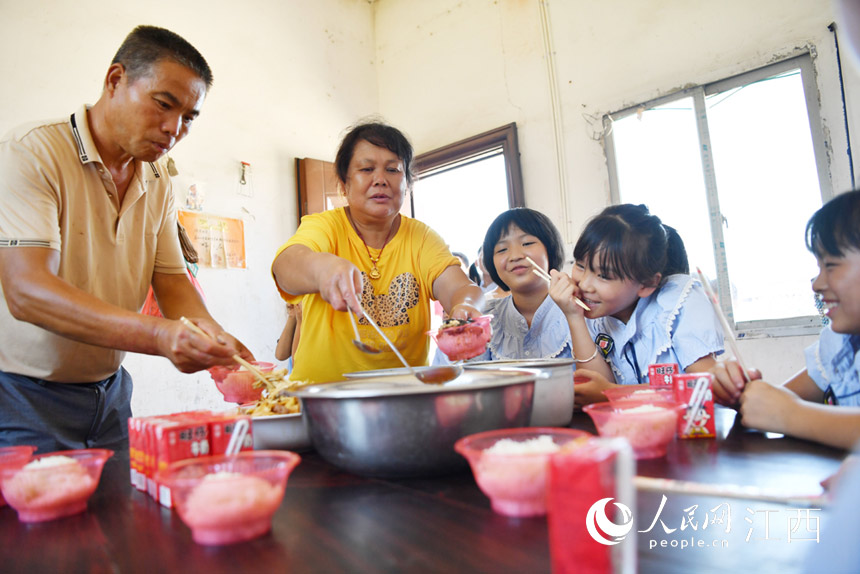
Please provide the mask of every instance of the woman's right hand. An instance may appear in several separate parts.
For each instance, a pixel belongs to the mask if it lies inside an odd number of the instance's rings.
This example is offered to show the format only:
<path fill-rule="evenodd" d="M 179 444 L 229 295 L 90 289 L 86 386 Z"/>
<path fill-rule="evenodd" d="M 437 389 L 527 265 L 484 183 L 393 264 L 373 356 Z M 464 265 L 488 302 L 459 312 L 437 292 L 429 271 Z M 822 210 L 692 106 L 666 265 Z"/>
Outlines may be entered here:
<path fill-rule="evenodd" d="M 325 259 L 318 262 L 317 284 L 320 295 L 326 301 L 337 311 L 344 311 L 350 309 L 361 316 L 361 310 L 360 295 L 363 285 L 361 273 L 355 265 L 348 260 L 329 253 L 321 253 L 317 255 Z"/>
<path fill-rule="evenodd" d="M 317 293 L 336 310 L 343 311 L 350 309 L 357 313 L 361 314 L 360 295 L 363 285 L 361 272 L 352 262 L 331 253 L 314 251 L 303 245 L 296 244 L 288 247 L 277 256 L 271 268 L 279 287 L 285 292 L 294 295 L 302 295 L 310 293 Z"/>

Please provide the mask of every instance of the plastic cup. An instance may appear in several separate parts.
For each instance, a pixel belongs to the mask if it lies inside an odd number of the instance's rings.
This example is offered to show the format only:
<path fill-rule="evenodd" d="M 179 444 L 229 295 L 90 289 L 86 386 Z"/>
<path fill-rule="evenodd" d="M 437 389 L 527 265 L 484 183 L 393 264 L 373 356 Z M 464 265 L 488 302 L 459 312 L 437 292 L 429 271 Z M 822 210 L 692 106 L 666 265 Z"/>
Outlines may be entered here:
<path fill-rule="evenodd" d="M 624 401 L 634 400 L 642 403 L 653 402 L 674 402 L 674 391 L 670 388 L 663 389 L 651 387 L 647 385 L 625 385 L 605 389 L 602 393 L 606 396 L 610 403 L 618 403 Z"/>
<path fill-rule="evenodd" d="M 36 456 L 28 463 L 17 468 L 11 467 L 0 468 L 0 483 L 5 500 L 18 512 L 19 519 L 23 522 L 38 522 L 51 520 L 83 512 L 86 508 L 88 499 L 97 488 L 103 467 L 107 459 L 113 455 L 113 451 L 104 449 L 86 449 L 82 450 L 60 451 Z M 54 457 L 65 457 L 73 460 L 54 466 L 35 466 L 38 462 Z"/>
<path fill-rule="evenodd" d="M 272 517 L 282 501 L 289 474 L 301 460 L 297 454 L 287 451 L 246 451 L 234 456 L 222 456 L 204 457 L 176 462 L 158 474 L 158 480 L 171 488 L 174 504 L 181 518 L 191 530 L 194 541 L 204 545 L 223 545 L 241 542 L 259 537 L 270 531 Z"/>
<path fill-rule="evenodd" d="M 444 353 L 450 361 L 454 362 L 475 357 L 484 352 L 491 337 L 491 322 L 492 316 L 486 315 L 460 326 L 445 328 L 430 332 L 440 351 Z"/>
<path fill-rule="evenodd" d="M 668 444 L 675 438 L 678 417 L 684 406 L 674 402 L 641 402 L 630 399 L 614 403 L 594 403 L 586 406 L 582 409 L 591 416 L 600 435 L 604 437 L 622 437 L 627 439 L 632 447 L 636 458 L 643 459 L 660 457 L 666 455 Z"/>
<path fill-rule="evenodd" d="M 222 394 L 226 402 L 242 404 L 260 400 L 263 389 L 263 385 L 255 386 L 258 380 L 253 373 L 244 369 L 238 365 L 230 366 L 219 366 L 208 369 L 218 389 Z M 255 361 L 251 363 L 264 373 L 271 372 L 276 366 L 272 363 Z"/>
<path fill-rule="evenodd" d="M 0 468 L 19 468 L 31 460 L 33 452 L 37 451 L 37 447 L 29 445 L 5 447 L 0 448 Z M 0 493 L 0 507 L 5 506 L 6 504 L 4 497 Z"/>
<path fill-rule="evenodd" d="M 492 507 L 497 513 L 509 516 L 536 516 L 546 514 L 546 478 L 549 458 L 557 451 L 573 441 L 585 440 L 594 436 L 586 432 L 572 429 L 535 427 L 527 428 L 494 430 L 470 435 L 457 441 L 454 448 L 469 461 L 479 488 L 490 498 Z M 494 446 L 505 438 L 508 449 L 518 449 L 524 452 L 495 452 Z M 546 435 L 549 439 L 540 439 Z"/>

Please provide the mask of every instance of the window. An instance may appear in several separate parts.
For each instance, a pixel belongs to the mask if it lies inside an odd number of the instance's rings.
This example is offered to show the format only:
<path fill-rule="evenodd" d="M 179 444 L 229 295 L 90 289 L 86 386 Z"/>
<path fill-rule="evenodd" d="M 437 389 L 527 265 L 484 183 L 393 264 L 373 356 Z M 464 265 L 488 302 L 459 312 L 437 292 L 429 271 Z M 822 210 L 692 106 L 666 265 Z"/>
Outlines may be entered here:
<path fill-rule="evenodd" d="M 820 327 L 809 280 L 817 274 L 816 261 L 803 245 L 806 220 L 832 195 L 811 60 L 807 54 L 718 82 L 692 88 L 605 116 L 606 146 L 613 202 L 644 203 L 667 224 L 675 227 L 685 241 L 692 271 L 698 266 L 715 285 L 725 314 L 745 336 L 803 333 Z"/>
<path fill-rule="evenodd" d="M 418 156 L 415 161 L 417 178 L 412 195 L 412 216 L 424 222 L 442 236 L 452 250 L 466 255 L 470 262 L 474 261 L 489 226 L 500 213 L 514 206 L 523 206 L 522 178 L 520 170 L 516 125 L 513 123 Z"/>

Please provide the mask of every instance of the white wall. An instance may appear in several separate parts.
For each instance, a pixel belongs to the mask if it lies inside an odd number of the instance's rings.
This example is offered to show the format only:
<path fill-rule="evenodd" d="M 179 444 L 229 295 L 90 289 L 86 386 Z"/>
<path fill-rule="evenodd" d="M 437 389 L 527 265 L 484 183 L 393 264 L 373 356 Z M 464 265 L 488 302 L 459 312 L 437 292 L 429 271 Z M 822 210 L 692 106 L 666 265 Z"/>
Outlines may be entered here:
<path fill-rule="evenodd" d="M 109 60 L 127 32 L 139 23 L 162 25 L 182 35 L 200 49 L 214 70 L 215 84 L 191 135 L 172 152 L 181 174 L 176 183 L 182 189 L 192 181 L 202 184 L 206 194 L 205 211 L 246 220 L 247 270 L 201 270 L 200 278 L 214 316 L 247 344 L 261 360 L 270 360 L 285 316 L 268 272 L 274 250 L 296 230 L 295 157 L 331 159 L 343 130 L 361 116 L 378 112 L 410 135 L 419 153 L 515 121 L 518 126 L 527 205 L 549 214 L 573 242 L 585 220 L 610 201 L 602 143 L 594 138 L 600 115 L 692 84 L 706 82 L 765 64 L 802 46 L 814 47 L 824 122 L 831 138 L 835 190 L 847 189 L 849 181 L 832 37 L 825 27 L 835 18 L 828 0 L 621 1 L 457 0 L 247 0 L 241 3 L 153 0 L 144 4 L 97 0 L 75 2 L 0 0 L 0 133 L 28 120 L 68 115 L 82 103 L 96 101 Z M 133 406 L 138 415 L 224 405 L 207 374 L 181 375 L 164 359 L 130 355 L 125 364 L 137 381 Z M 799 351 L 811 338 L 741 342 L 748 359 L 776 381 L 802 367 Z M 859 78 L 845 62 L 851 131 L 860 134 Z M 255 198 L 237 195 L 240 160 L 252 163 Z M 548 62 L 553 64 L 554 84 L 549 82 Z M 553 109 L 552 94 L 557 93 L 559 105 Z"/>
<path fill-rule="evenodd" d="M 393 122 L 409 131 L 419 153 L 513 121 L 517 122 L 527 205 L 550 215 L 573 243 L 586 219 L 609 203 L 609 184 L 600 132 L 602 115 L 678 90 L 687 85 L 705 83 L 752 69 L 809 46 L 814 51 L 824 127 L 830 138 L 834 190 L 842 191 L 851 187 L 833 38 L 826 26 L 836 17 L 828 0 L 686 1 L 571 0 L 548 2 L 512 0 L 436 0 L 379 0 L 376 4 L 376 32 L 381 111 Z M 781 381 L 804 366 L 801 351 L 815 337 L 793 337 L 774 340 L 741 341 L 741 351 L 772 380 Z M 857 71 L 844 62 L 852 134 L 860 128 Z M 554 81 L 548 69 L 548 53 L 552 55 Z M 541 26 L 541 7 L 545 7 L 547 26 Z M 554 109 L 550 95 L 556 90 L 559 103 Z"/>
<path fill-rule="evenodd" d="M 215 83 L 189 137 L 171 153 L 181 174 L 175 181 L 180 201 L 189 181 L 201 183 L 206 193 L 205 212 L 244 219 L 247 269 L 227 270 L 202 269 L 199 275 L 212 315 L 240 339 L 262 360 L 274 360 L 274 346 L 285 319 L 284 306 L 276 293 L 269 269 L 275 250 L 296 230 L 297 212 L 294 163 L 296 157 L 332 159 L 343 130 L 361 116 L 378 111 L 371 4 L 363 0 L 247 0 L 241 3 L 153 0 L 144 4 L 106 0 L 84 0 L 77 2 L 0 0 L 0 133 L 29 120 L 65 116 L 98 98 L 106 69 L 124 36 L 137 24 L 161 25 L 182 35 L 199 49 L 214 71 Z M 134 377 L 136 387 L 132 404 L 136 414 L 154 414 L 194 408 L 226 406 L 206 372 L 183 376 L 164 358 L 130 355 L 124 364 Z M 238 195 L 239 161 L 251 162 L 255 196 L 251 199 Z"/>

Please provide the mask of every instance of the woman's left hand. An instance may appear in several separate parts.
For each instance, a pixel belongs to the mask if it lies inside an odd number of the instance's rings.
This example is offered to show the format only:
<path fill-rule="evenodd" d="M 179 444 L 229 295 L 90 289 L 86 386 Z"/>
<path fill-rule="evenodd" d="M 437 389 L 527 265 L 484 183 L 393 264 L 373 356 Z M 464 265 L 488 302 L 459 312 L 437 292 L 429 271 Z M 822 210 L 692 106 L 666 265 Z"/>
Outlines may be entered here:
<path fill-rule="evenodd" d="M 452 319 L 468 320 L 469 319 L 476 319 L 482 315 L 481 311 L 476 307 L 469 303 L 459 303 L 454 306 L 450 315 Z"/>
<path fill-rule="evenodd" d="M 449 266 L 433 283 L 433 296 L 438 300 L 451 318 L 466 320 L 470 318 L 474 319 L 481 316 L 484 303 L 484 298 L 482 290 L 468 279 L 459 266 Z"/>

